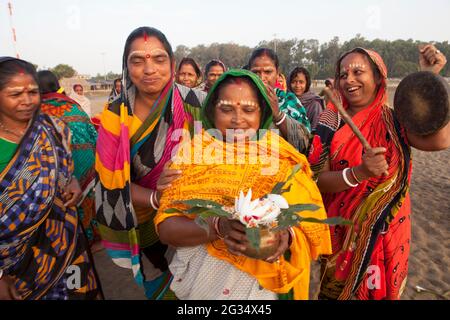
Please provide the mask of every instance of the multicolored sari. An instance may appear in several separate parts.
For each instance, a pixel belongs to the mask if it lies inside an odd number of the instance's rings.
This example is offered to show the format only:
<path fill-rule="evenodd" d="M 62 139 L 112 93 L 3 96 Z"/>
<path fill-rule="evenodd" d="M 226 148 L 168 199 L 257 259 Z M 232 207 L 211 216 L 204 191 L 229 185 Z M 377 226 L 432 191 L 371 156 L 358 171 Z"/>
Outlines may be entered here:
<path fill-rule="evenodd" d="M 329 216 L 340 216 L 355 222 L 352 227 L 335 226 L 331 228 L 333 254 L 323 260 L 323 278 L 319 299 L 399 299 L 406 283 L 410 242 L 410 201 L 408 192 L 411 172 L 411 153 L 404 131 L 395 118 L 392 110 L 386 105 L 387 97 L 386 86 L 387 70 L 380 56 L 372 51 L 364 50 L 377 66 L 383 79 L 374 102 L 364 110 L 354 115 L 353 120 L 372 147 L 385 147 L 387 151 L 385 156 L 389 166 L 388 176 L 375 177 L 364 181 L 356 187 L 342 192 L 323 195 L 325 207 Z M 363 147 L 348 125 L 344 123 L 335 107 L 329 106 L 321 115 L 310 152 L 309 159 L 312 169 L 318 174 L 328 158 L 331 171 L 338 171 L 362 164 Z M 347 102 L 343 101 L 343 105 L 347 108 Z"/>
<path fill-rule="evenodd" d="M 121 98 L 114 101 L 102 113 L 96 156 L 97 183 L 96 188 L 96 206 L 98 223 L 104 246 L 115 263 L 122 267 L 132 269 L 136 282 L 145 287 L 147 297 L 151 299 L 160 299 L 165 295 L 172 278 L 168 270 L 167 247 L 160 242 L 152 220 L 156 212 L 151 207 L 141 208 L 133 206 L 131 199 L 130 184 L 135 183 L 146 188 L 155 190 L 157 181 L 166 163 L 175 151 L 181 138 L 177 133 L 181 129 L 193 130 L 194 121 L 200 117 L 200 106 L 205 94 L 176 84 L 171 80 L 163 90 L 147 119 L 143 122 L 133 114 L 136 87 L 126 80 L 124 87 L 130 85 Z M 142 271 L 141 258 L 142 253 L 146 256 L 152 265 L 146 269 L 145 277 Z"/>
<path fill-rule="evenodd" d="M 95 195 L 93 190 L 95 181 L 95 148 L 97 137 L 97 133 L 89 117 L 81 108 L 77 103 L 65 95 L 58 93 L 48 93 L 41 96 L 41 112 L 57 117 L 66 123 L 70 129 L 71 133 L 72 156 L 74 164 L 74 174 L 80 184 L 83 194 L 83 200 L 77 208 L 78 214 L 83 224 L 88 240 L 92 242 L 99 237 L 95 219 Z"/>
<path fill-rule="evenodd" d="M 0 174 L 0 267 L 6 274 L 14 279 L 16 288 L 24 299 L 95 299 L 98 293 L 96 277 L 87 252 L 87 242 L 78 219 L 75 207 L 65 208 L 62 194 L 73 173 L 73 164 L 70 153 L 69 130 L 62 121 L 44 114 L 37 114 L 19 145 L 15 154 L 8 165 Z"/>

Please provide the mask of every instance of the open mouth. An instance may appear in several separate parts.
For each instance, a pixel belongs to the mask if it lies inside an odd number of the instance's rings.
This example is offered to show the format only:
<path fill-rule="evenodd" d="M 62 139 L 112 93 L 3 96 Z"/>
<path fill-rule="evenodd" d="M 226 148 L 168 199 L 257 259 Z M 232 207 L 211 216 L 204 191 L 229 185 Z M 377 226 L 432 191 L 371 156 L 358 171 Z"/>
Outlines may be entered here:
<path fill-rule="evenodd" d="M 357 94 L 359 90 L 362 87 L 356 86 L 351 87 L 347 88 L 347 92 L 351 95 Z"/>

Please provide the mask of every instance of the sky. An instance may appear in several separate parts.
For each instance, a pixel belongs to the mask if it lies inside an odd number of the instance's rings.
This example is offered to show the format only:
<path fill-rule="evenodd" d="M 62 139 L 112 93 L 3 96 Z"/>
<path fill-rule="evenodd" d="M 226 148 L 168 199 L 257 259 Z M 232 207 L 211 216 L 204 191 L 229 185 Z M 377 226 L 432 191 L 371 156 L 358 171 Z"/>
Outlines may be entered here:
<path fill-rule="evenodd" d="M 16 46 L 21 58 L 31 61 L 41 68 L 50 68 L 62 62 L 71 65 L 81 74 L 94 75 L 110 71 L 120 73 L 123 48 L 127 36 L 137 27 L 146 25 L 158 28 L 166 35 L 174 50 L 179 45 L 193 46 L 204 44 L 232 42 L 253 47 L 263 40 L 282 39 L 317 39 L 320 43 L 327 42 L 337 35 L 342 42 L 351 39 L 358 33 L 369 40 L 377 38 L 390 40 L 407 39 L 426 41 L 450 41 L 450 0 L 383 0 L 379 1 L 349 0 L 308 0 L 166 0 L 36 0 L 0 0 L 0 55 L 15 55 L 8 5 L 10 1 L 13 8 L 12 23 L 16 30 L 17 42 Z"/>

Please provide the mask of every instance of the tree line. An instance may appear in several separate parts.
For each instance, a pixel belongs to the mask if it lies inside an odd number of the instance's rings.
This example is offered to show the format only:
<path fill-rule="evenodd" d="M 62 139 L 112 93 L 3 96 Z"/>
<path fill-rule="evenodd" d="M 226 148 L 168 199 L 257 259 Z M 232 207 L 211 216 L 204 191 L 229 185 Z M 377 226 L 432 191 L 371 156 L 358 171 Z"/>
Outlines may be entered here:
<path fill-rule="evenodd" d="M 238 68 L 247 64 L 252 51 L 256 48 L 267 47 L 275 50 L 279 59 L 281 72 L 287 76 L 291 70 L 297 66 L 305 66 L 310 72 L 313 79 L 325 79 L 334 76 L 335 64 L 341 54 L 356 47 L 362 47 L 376 51 L 383 57 L 388 69 L 388 77 L 393 78 L 402 78 L 410 73 L 418 71 L 418 62 L 419 56 L 418 49 L 419 45 L 429 43 L 412 39 L 391 41 L 378 39 L 368 41 L 358 33 L 355 38 L 341 43 L 337 36 L 327 42 L 320 44 L 318 40 L 312 39 L 298 39 L 262 41 L 254 48 L 233 43 L 213 43 L 207 46 L 202 44 L 191 48 L 183 45 L 177 46 L 174 53 L 177 63 L 184 57 L 192 57 L 203 68 L 207 62 L 213 59 L 221 59 L 227 67 Z M 450 58 L 450 45 L 448 41 L 433 43 L 446 57 Z M 448 63 L 442 71 L 440 75 L 450 77 L 450 67 Z"/>
<path fill-rule="evenodd" d="M 335 64 L 341 54 L 356 47 L 362 47 L 377 51 L 382 57 L 388 68 L 388 77 L 393 78 L 402 78 L 407 75 L 418 70 L 418 47 L 426 42 L 411 39 L 390 41 L 378 39 L 368 41 L 358 33 L 355 38 L 341 43 L 337 36 L 329 41 L 321 44 L 316 39 L 291 39 L 287 40 L 275 39 L 268 41 L 262 41 L 254 48 L 233 43 L 213 43 L 208 46 L 201 44 L 191 48 L 183 45 L 177 46 L 174 55 L 177 63 L 184 57 L 191 57 L 203 68 L 211 59 L 221 59 L 228 68 L 239 68 L 247 64 L 253 50 L 260 47 L 267 47 L 275 50 L 279 58 L 281 72 L 287 76 L 297 66 L 307 67 L 313 79 L 323 79 L 334 77 Z M 59 79 L 73 77 L 76 73 L 76 69 L 63 63 L 49 69 L 56 74 Z M 450 60 L 450 45 L 448 41 L 434 42 L 435 46 Z M 440 73 L 446 77 L 450 77 L 450 63 Z M 119 78 L 119 74 L 109 72 L 106 76 L 108 80 Z M 97 74 L 93 79 L 100 80 L 105 79 L 106 75 Z"/>

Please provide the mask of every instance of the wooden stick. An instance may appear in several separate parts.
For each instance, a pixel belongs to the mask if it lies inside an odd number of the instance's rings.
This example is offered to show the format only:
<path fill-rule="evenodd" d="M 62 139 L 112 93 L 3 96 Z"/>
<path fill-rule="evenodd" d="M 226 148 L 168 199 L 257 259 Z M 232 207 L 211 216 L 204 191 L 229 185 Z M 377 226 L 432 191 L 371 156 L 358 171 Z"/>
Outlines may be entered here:
<path fill-rule="evenodd" d="M 343 107 L 341 103 L 334 96 L 330 89 L 326 87 L 324 90 L 324 92 L 333 105 L 335 105 L 344 120 L 350 127 L 353 132 L 357 137 L 359 139 L 363 146 L 366 151 L 372 148 L 359 129 L 354 123 L 349 115 Z"/>

